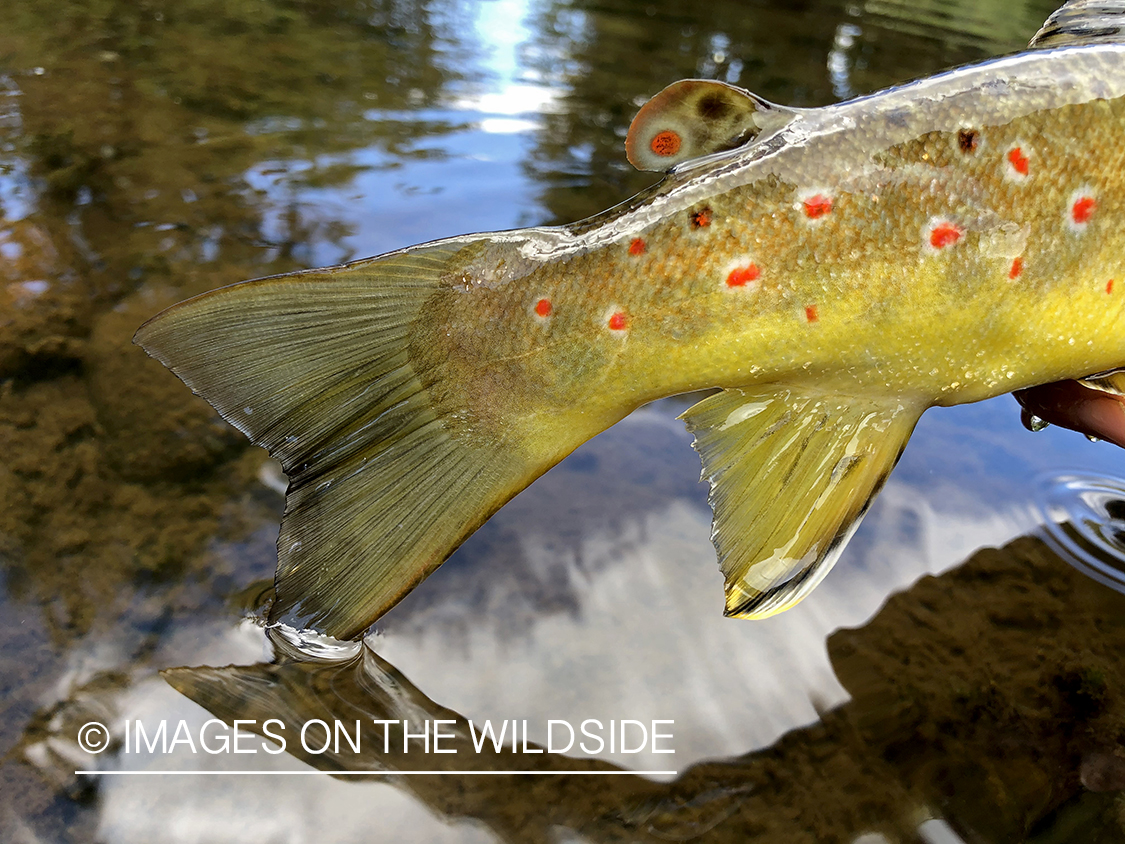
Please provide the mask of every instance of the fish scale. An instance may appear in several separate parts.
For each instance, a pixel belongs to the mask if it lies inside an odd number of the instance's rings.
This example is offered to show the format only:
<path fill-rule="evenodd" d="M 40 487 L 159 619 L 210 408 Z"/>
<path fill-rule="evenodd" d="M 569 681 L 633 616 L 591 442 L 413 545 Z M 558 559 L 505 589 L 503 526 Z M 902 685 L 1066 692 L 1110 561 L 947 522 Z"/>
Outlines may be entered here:
<path fill-rule="evenodd" d="M 820 109 L 785 109 L 725 83 L 690 79 L 671 85 L 642 108 L 630 129 L 626 155 L 640 168 L 669 171 L 661 182 L 618 207 L 569 226 L 456 237 L 345 265 L 244 283 L 183 302 L 145 323 L 135 338 L 253 440 L 279 458 L 290 480 L 270 622 L 344 638 L 356 636 L 425 577 L 500 506 L 580 444 L 652 399 L 689 391 L 719 390 L 683 414 L 712 490 L 713 530 L 730 615 L 760 618 L 794 605 L 825 576 L 895 463 L 923 410 L 1125 366 L 1125 264 L 1122 130 L 1125 126 L 1125 43 L 1106 21 L 1106 6 L 1072 2 L 1053 18 L 1025 52 Z"/>

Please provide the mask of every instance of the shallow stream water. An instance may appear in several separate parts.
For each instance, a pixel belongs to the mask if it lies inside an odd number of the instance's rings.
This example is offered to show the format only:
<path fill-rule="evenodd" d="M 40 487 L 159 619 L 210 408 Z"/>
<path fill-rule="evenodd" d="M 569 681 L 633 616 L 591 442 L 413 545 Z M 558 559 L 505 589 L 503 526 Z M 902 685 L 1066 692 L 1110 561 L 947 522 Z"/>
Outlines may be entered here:
<path fill-rule="evenodd" d="M 622 138 L 645 99 L 679 77 L 722 78 L 786 105 L 817 106 L 1022 47 L 1054 7 L 1053 2 L 855 0 L 669 2 L 501 0 L 75 2 L 8 2 L 0 32 L 0 840 L 16 842 L 451 842 L 532 841 L 1125 842 L 1125 597 L 1122 593 L 1125 452 L 1065 431 L 1025 432 L 1012 398 L 926 413 L 899 465 L 834 572 L 796 609 L 763 623 L 725 620 L 704 489 L 677 398 L 647 406 L 581 448 L 501 511 L 424 584 L 379 621 L 365 645 L 321 662 L 289 661 L 254 619 L 270 588 L 285 480 L 276 467 L 129 340 L 140 323 L 176 300 L 246 278 L 357 258 L 456 233 L 573 221 L 621 201 L 653 180 L 625 163 Z M 388 740 L 372 720 L 444 721 L 446 755 Z M 595 720 L 602 738 L 557 754 L 566 730 Z M 302 748 L 301 727 L 317 720 L 352 730 L 324 750 L 315 725 Z M 505 745 L 474 746 L 483 723 L 509 727 Z M 285 752 L 251 732 L 273 718 Z M 235 720 L 254 722 L 234 744 Z"/>

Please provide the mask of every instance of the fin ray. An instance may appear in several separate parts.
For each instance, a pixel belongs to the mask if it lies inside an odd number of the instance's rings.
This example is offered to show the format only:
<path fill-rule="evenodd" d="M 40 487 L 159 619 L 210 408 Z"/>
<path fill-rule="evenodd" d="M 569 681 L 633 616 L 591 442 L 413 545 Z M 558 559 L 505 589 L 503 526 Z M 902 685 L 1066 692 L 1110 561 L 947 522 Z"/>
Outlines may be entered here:
<path fill-rule="evenodd" d="M 1102 43 L 1125 43 L 1125 0 L 1071 0 L 1052 14 L 1028 44 L 1030 49 L 1046 49 Z"/>
<path fill-rule="evenodd" d="M 1079 384 L 1089 389 L 1117 396 L 1125 396 L 1125 370 L 1120 368 L 1088 376 L 1078 380 Z"/>
<path fill-rule="evenodd" d="M 278 543 L 277 596 L 269 619 L 300 629 L 310 628 L 341 639 L 357 636 L 434 569 L 487 518 L 561 455 L 533 464 L 518 449 L 457 435 L 435 409 L 409 346 L 415 322 L 427 302 L 451 284 L 442 279 L 457 252 L 486 235 L 444 241 L 340 267 L 257 280 L 214 291 L 171 308 L 143 325 L 134 340 L 214 405 L 221 415 L 280 460 L 290 482 Z M 575 432 L 574 448 L 590 433 Z"/>
<path fill-rule="evenodd" d="M 825 576 L 900 454 L 922 409 L 898 398 L 854 398 L 769 385 L 761 388 L 726 390 L 703 400 L 683 414 L 703 462 L 703 475 L 711 484 L 710 502 L 714 511 L 713 539 L 726 580 L 726 614 L 754 618 L 766 617 L 796 604 Z"/>

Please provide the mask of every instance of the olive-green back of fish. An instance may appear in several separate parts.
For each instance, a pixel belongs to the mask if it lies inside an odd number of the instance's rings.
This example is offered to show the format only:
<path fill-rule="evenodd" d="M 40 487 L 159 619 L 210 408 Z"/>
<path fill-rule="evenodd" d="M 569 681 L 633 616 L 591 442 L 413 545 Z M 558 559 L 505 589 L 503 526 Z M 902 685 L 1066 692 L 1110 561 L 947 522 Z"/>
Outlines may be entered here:
<path fill-rule="evenodd" d="M 344 638 L 356 635 L 430 573 L 501 505 L 580 444 L 650 399 L 693 389 L 722 388 L 685 414 L 709 480 L 728 614 L 761 617 L 793 605 L 826 574 L 927 407 L 979 399 L 1038 383 L 1103 371 L 1125 364 L 1125 184 L 1119 140 L 1125 127 L 1125 47 L 1101 27 L 1093 43 L 1051 48 L 1061 37 L 1050 21 L 1029 52 L 816 111 L 785 109 L 716 82 L 677 83 L 644 108 L 630 133 L 629 157 L 641 166 L 675 165 L 663 183 L 617 208 L 570 227 L 460 237 L 340 267 L 247 282 L 184 302 L 147 322 L 135 339 L 281 462 L 290 480 L 271 620 Z"/>

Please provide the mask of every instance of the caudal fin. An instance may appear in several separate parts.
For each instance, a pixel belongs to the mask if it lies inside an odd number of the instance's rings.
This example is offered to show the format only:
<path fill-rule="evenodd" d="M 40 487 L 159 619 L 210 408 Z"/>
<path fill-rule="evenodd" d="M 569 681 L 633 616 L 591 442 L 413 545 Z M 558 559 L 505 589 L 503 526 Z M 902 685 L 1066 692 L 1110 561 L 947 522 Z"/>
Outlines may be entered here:
<path fill-rule="evenodd" d="M 457 436 L 436 407 L 409 350 L 412 332 L 425 303 L 446 287 L 450 258 L 477 238 L 463 238 L 420 247 L 345 266 L 256 280 L 214 291 L 172 307 L 144 324 L 133 339 L 207 400 L 230 422 L 281 462 L 290 482 L 279 539 L 275 602 L 269 618 L 300 629 L 310 628 L 340 639 L 355 637 L 443 562 L 454 549 L 504 503 L 589 434 L 579 435 L 560 453 L 532 459 L 527 451 Z"/>

